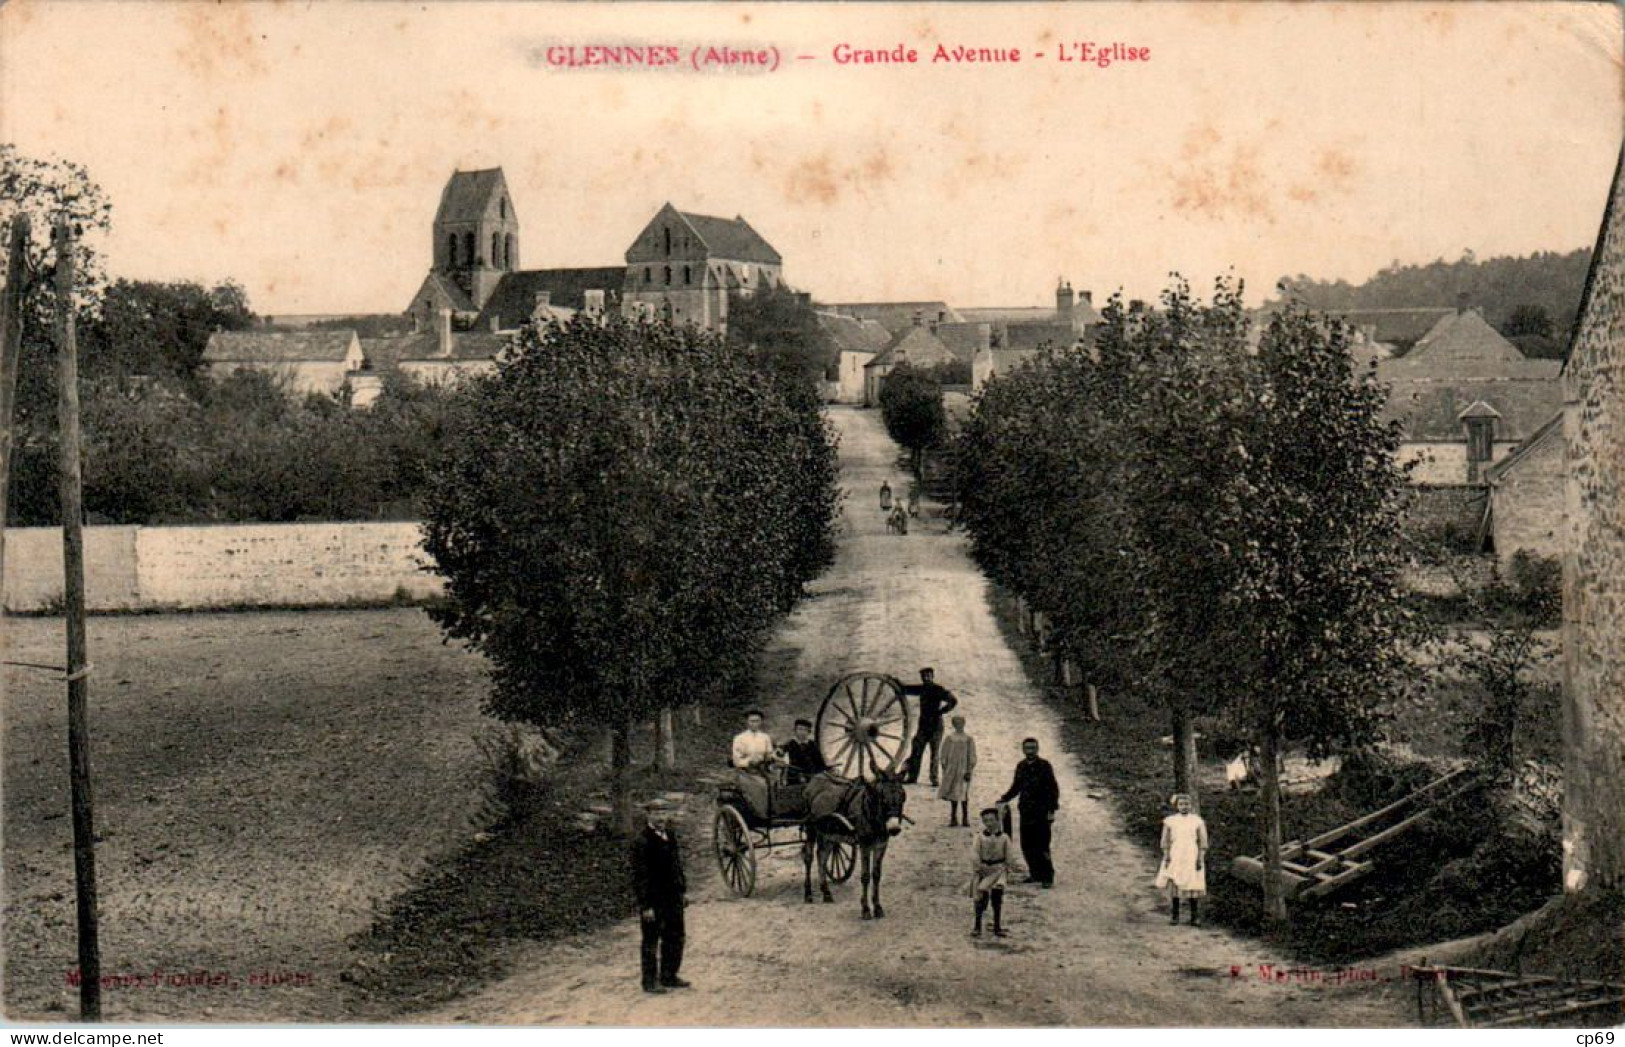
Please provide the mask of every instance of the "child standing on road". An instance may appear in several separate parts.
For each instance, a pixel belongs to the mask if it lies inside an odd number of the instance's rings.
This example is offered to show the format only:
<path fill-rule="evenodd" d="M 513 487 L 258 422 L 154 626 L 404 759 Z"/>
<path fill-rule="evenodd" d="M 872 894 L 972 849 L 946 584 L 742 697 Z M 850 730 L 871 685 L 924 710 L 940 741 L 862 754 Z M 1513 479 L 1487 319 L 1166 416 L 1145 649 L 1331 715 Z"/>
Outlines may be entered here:
<path fill-rule="evenodd" d="M 993 912 L 993 935 L 1006 938 L 1008 932 L 1002 928 L 1002 905 L 1010 853 L 1010 837 L 1003 832 L 998 810 L 989 806 L 980 812 L 983 830 L 976 838 L 974 846 L 975 868 L 969 886 L 969 892 L 974 900 L 974 925 L 972 937 L 981 937 L 983 932 L 983 918 L 990 901 Z"/>
<path fill-rule="evenodd" d="M 1164 818 L 1161 841 L 1163 858 L 1155 882 L 1157 889 L 1167 888 L 1171 901 L 1171 924 L 1178 924 L 1182 898 L 1190 903 L 1190 924 L 1195 927 L 1199 922 L 1199 900 L 1205 896 L 1205 854 L 1208 847 L 1208 834 L 1204 819 L 1192 812 L 1193 805 L 1189 794 L 1179 793 L 1169 799 L 1176 812 Z"/>

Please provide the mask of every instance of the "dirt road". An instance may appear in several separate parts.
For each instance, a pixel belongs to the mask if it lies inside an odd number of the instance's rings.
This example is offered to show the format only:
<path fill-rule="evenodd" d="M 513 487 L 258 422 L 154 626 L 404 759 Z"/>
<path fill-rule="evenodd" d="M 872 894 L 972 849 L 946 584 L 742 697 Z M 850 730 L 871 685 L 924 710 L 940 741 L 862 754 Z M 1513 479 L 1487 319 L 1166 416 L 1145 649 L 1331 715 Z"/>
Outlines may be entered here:
<path fill-rule="evenodd" d="M 638 989 L 635 920 L 597 935 L 537 949 L 521 974 L 427 1018 L 458 1022 L 665 1025 L 1392 1025 L 1403 1019 L 1363 985 L 1337 989 L 1266 983 L 1255 974 L 1260 964 L 1291 965 L 1257 945 L 1214 930 L 1169 926 L 1150 883 L 1155 863 L 1127 841 L 1072 759 L 1058 748 L 1059 726 L 1026 682 L 990 613 L 985 581 L 968 559 L 962 535 L 947 533 L 933 505 L 908 537 L 887 535 L 875 496 L 884 478 L 900 493 L 907 486 L 877 412 L 835 408 L 847 501 L 839 561 L 780 632 L 775 663 L 795 666 L 769 707 L 775 734 L 786 733 L 792 714 L 810 715 L 832 681 L 844 671 L 867 667 L 909 676 L 926 664 L 958 695 L 983 759 L 972 792 L 972 808 L 992 800 L 1008 785 L 1023 736 L 1035 735 L 1054 762 L 1062 794 L 1053 847 L 1059 881 L 1051 892 L 1015 885 L 1005 902 L 1010 939 L 970 939 L 971 905 L 961 892 L 973 830 L 946 827 L 947 807 L 924 784 L 910 788 L 909 813 L 916 821 L 890 848 L 883 890 L 887 918 L 860 922 L 855 881 L 837 889 L 837 905 L 802 903 L 800 862 L 787 851 L 764 860 L 756 895 L 742 900 L 726 894 L 710 861 L 693 863 L 685 974 L 694 989 L 651 997 Z M 709 809 L 701 805 L 689 817 L 686 832 L 709 839 Z"/>

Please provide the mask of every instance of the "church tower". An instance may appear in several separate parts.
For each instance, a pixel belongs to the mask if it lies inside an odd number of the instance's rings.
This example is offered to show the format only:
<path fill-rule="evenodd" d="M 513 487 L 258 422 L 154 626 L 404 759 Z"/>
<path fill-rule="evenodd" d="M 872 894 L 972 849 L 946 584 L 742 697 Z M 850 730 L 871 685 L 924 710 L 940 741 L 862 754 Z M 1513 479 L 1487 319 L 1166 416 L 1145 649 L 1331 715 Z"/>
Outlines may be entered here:
<path fill-rule="evenodd" d="M 519 268 L 519 224 L 501 168 L 483 170 L 454 172 L 445 186 L 433 225 L 432 269 L 462 291 L 475 313 L 484 306 L 503 274 Z"/>

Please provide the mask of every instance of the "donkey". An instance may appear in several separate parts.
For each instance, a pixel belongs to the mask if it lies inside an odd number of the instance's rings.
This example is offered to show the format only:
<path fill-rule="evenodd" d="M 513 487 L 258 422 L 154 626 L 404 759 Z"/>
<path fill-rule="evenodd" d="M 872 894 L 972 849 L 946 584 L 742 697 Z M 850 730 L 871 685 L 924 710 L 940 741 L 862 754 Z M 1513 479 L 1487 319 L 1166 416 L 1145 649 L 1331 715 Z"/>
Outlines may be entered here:
<path fill-rule="evenodd" d="M 804 863 L 804 902 L 812 903 L 811 871 L 821 839 L 850 838 L 858 845 L 862 919 L 883 918 L 885 914 L 879 894 L 885 854 L 891 837 L 901 832 L 906 794 L 900 779 L 889 771 L 879 771 L 874 781 L 850 781 L 825 773 L 814 776 L 805 787 L 807 810 L 802 855 Z M 821 863 L 819 884 L 823 902 L 834 901 Z"/>

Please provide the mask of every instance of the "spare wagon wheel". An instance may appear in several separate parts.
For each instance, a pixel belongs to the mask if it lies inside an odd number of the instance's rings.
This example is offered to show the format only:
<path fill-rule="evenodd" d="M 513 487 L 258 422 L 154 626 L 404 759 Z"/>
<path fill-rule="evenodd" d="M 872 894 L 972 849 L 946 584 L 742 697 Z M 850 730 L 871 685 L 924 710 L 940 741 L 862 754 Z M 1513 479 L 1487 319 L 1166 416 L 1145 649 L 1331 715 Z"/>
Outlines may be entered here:
<path fill-rule="evenodd" d="M 903 685 L 895 678 L 882 673 L 856 672 L 845 676 L 836 682 L 820 706 L 815 732 L 817 743 L 826 763 L 833 773 L 843 778 L 873 780 L 880 771 L 897 772 L 913 735 L 913 714 L 903 696 Z"/>

